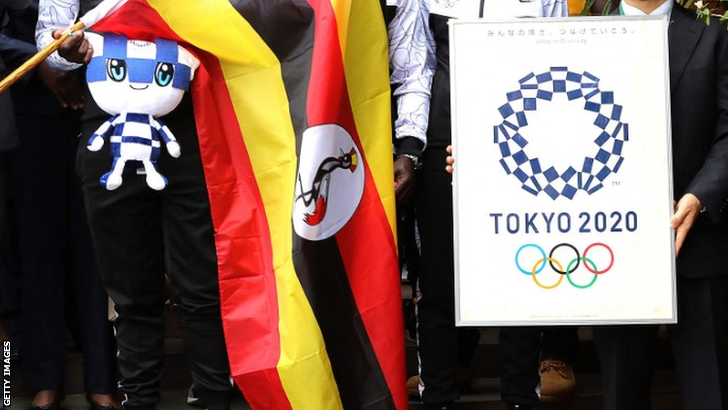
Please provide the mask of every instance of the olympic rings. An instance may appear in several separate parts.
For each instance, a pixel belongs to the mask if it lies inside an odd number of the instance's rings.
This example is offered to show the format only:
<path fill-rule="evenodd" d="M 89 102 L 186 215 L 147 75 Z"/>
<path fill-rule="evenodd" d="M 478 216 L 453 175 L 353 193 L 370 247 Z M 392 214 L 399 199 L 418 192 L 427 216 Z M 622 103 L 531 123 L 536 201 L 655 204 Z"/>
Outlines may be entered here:
<path fill-rule="evenodd" d="M 521 268 L 519 262 L 518 262 L 521 251 L 526 248 L 531 247 L 537 248 L 541 252 L 542 256 L 541 262 L 546 259 L 546 255 L 543 249 L 537 245 L 533 244 L 527 244 L 520 247 L 516 253 L 515 258 L 517 268 L 523 273 L 527 275 L 532 275 L 532 271 L 528 271 Z M 536 274 L 541 272 L 545 266 L 545 263 L 541 268 L 535 271 Z"/>
<path fill-rule="evenodd" d="M 548 286 L 543 285 L 538 281 L 536 272 L 536 268 L 538 265 L 543 263 L 542 268 L 545 266 L 544 259 L 541 259 L 534 265 L 532 277 L 535 283 L 540 287 L 544 289 L 552 289 L 557 287 L 562 281 L 564 277 L 563 275 L 560 275 L 558 281 L 554 285 Z M 556 260 L 550 257 L 546 259 L 551 263 L 556 263 L 561 271 L 563 268 L 560 263 Z"/>
<path fill-rule="evenodd" d="M 523 244 L 517 251 L 515 257 L 516 268 L 523 273 L 531 276 L 536 284 L 543 289 L 553 289 L 560 285 L 565 275 L 570 284 L 576 288 L 581 289 L 585 289 L 590 287 L 596 282 L 597 276 L 607 272 L 611 269 L 614 263 L 614 253 L 609 246 L 601 242 L 597 242 L 587 246 L 582 256 L 576 247 L 571 244 L 565 243 L 558 244 L 552 248 L 547 257 L 543 248 L 535 244 Z M 609 264 L 605 269 L 599 270 L 595 262 L 591 259 L 587 257 L 587 253 L 595 247 L 603 247 L 608 251 L 610 258 Z M 533 248 L 539 251 L 542 257 L 536 261 L 536 262 L 530 270 L 524 269 L 520 264 L 519 258 L 522 251 L 527 248 Z M 577 284 L 572 280 L 571 275 L 579 266 L 580 260 L 585 268 L 594 275 L 592 279 L 588 284 L 584 285 Z M 537 274 L 541 272 L 546 266 L 546 261 L 554 272 L 561 275 L 554 285 L 543 285 L 537 278 Z M 574 251 L 576 256 L 568 263 L 565 270 L 560 261 L 554 258 L 555 251 L 562 247 L 567 247 Z"/>
<path fill-rule="evenodd" d="M 585 285 L 579 285 L 573 282 L 569 273 L 571 264 L 576 263 L 577 266 L 579 260 L 583 260 L 586 267 L 586 262 L 589 262 L 595 270 L 591 272 L 596 272 L 596 267 L 595 263 L 591 260 L 585 257 L 576 258 L 572 260 L 567 268 L 567 278 L 571 285 L 577 288 L 581 289 L 585 289 L 593 285 L 596 280 L 598 276 L 597 274 L 594 275 L 592 280 L 589 284 Z"/>
<path fill-rule="evenodd" d="M 578 252 L 577 248 L 570 244 L 566 243 L 562 243 L 557 245 L 553 248 L 549 254 L 549 258 L 552 258 L 554 253 L 559 247 L 566 246 L 570 248 L 575 252 L 577 260 L 580 256 L 579 252 Z M 551 267 L 553 270 L 560 274 L 572 273 L 579 267 L 578 262 L 576 265 L 573 270 L 572 270 L 567 267 L 567 272 L 565 272 L 561 269 L 558 269 L 554 268 L 553 264 L 550 260 Z"/>
<path fill-rule="evenodd" d="M 591 272 L 595 274 L 600 274 L 604 273 L 609 270 L 610 270 L 614 262 L 614 255 L 612 249 L 604 243 L 595 243 L 590 245 L 585 249 L 584 254 L 585 259 L 587 253 L 592 247 L 597 246 L 601 246 L 607 249 L 610 255 L 611 261 L 607 268 L 601 271 L 596 271 L 596 267 L 592 270 L 584 263 L 585 268 Z M 586 262 L 586 259 L 583 260 Z"/>

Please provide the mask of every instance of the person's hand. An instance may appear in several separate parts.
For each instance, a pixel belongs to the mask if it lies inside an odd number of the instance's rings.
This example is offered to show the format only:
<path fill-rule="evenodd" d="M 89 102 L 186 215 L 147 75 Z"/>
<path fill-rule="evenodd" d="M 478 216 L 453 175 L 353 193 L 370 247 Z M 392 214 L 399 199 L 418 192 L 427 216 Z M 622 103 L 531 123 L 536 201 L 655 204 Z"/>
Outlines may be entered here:
<path fill-rule="evenodd" d="M 412 159 L 400 155 L 394 162 L 395 199 L 398 206 L 404 205 L 408 204 L 414 195 L 415 187 L 415 168 Z"/>
<path fill-rule="evenodd" d="M 675 212 L 670 222 L 670 226 L 675 230 L 676 237 L 675 242 L 676 258 L 688 233 L 692 227 L 702 208 L 702 205 L 699 199 L 694 195 L 690 193 L 686 193 L 675 205 Z"/>
<path fill-rule="evenodd" d="M 82 89 L 76 78 L 76 76 L 70 72 L 53 69 L 45 60 L 36 68 L 36 74 L 46 86 L 55 96 L 58 100 L 63 108 L 71 108 L 75 110 L 83 108 L 83 94 Z"/>
<path fill-rule="evenodd" d="M 454 163 L 455 161 L 453 156 L 452 155 L 452 146 L 448 145 L 446 149 L 449 155 L 446 158 L 446 170 L 447 172 L 452 174 L 454 170 Z"/>
<path fill-rule="evenodd" d="M 68 61 L 81 64 L 87 64 L 90 60 L 93 54 L 93 49 L 91 45 L 85 37 L 82 31 L 74 32 L 69 38 L 65 40 L 58 51 L 59 55 Z M 53 38 L 58 39 L 63 34 L 64 30 L 57 29 L 52 32 Z"/>

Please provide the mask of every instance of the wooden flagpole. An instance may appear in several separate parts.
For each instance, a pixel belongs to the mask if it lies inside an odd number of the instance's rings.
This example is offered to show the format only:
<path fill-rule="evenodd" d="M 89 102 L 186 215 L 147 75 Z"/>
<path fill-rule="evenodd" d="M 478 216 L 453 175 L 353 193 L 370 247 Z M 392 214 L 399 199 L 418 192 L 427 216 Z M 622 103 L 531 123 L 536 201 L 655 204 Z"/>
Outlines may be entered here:
<path fill-rule="evenodd" d="M 49 44 L 24 63 L 1 81 L 0 82 L 0 93 L 4 92 L 7 89 L 44 60 L 50 55 L 61 47 L 64 41 L 77 32 L 83 30 L 86 26 L 81 20 L 64 32 L 60 37 Z"/>

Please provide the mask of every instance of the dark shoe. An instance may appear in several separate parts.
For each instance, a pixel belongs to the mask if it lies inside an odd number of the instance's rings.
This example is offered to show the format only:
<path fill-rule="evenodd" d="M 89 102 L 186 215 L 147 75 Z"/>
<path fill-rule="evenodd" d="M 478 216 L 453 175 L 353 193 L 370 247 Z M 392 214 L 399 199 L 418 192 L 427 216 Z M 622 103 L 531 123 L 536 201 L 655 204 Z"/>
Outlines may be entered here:
<path fill-rule="evenodd" d="M 454 402 L 449 404 L 439 405 L 426 405 L 426 409 L 429 410 L 452 410 L 456 409 Z"/>
<path fill-rule="evenodd" d="M 56 396 L 52 402 L 46 405 L 40 406 L 33 405 L 31 400 L 31 404 L 29 410 L 60 410 L 60 405 L 63 399 L 63 394 L 58 391 Z M 42 391 L 36 392 L 36 396 L 41 393 L 46 392 L 52 392 L 56 390 L 44 390 Z M 35 401 L 35 396 L 34 399 Z"/>
<path fill-rule="evenodd" d="M 204 407 L 202 402 L 198 396 L 196 395 L 195 388 L 195 384 L 193 383 L 188 390 L 187 399 L 186 397 L 186 402 L 188 406 L 198 407 L 200 408 Z"/>
<path fill-rule="evenodd" d="M 458 390 L 459 394 L 463 395 L 472 393 L 472 378 L 470 369 L 468 367 L 460 366 L 456 369 L 455 380 L 455 386 Z M 409 399 L 420 399 L 420 388 L 421 380 L 419 375 L 416 375 L 409 378 L 406 383 Z"/>
<path fill-rule="evenodd" d="M 31 405 L 28 410 L 60 410 L 60 400 L 57 400 L 45 406 L 35 406 L 31 404 Z"/>
<path fill-rule="evenodd" d="M 123 406 L 118 406 L 118 407 L 111 405 L 103 405 L 99 403 L 92 399 L 90 394 L 86 394 L 86 399 L 90 406 L 91 410 L 123 410 Z"/>

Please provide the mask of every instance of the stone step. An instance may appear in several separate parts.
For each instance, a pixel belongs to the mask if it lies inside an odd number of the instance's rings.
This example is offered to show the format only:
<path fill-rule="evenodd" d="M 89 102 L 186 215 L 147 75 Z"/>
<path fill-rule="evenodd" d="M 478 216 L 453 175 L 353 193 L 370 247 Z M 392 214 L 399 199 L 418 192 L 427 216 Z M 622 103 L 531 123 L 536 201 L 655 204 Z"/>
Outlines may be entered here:
<path fill-rule="evenodd" d="M 577 384 L 574 398 L 570 402 L 561 404 L 551 403 L 542 403 L 539 408 L 543 409 L 564 410 L 603 410 L 603 401 L 601 379 L 598 373 L 576 374 Z M 458 403 L 458 410 L 505 410 L 506 408 L 500 397 L 500 378 L 480 378 L 473 381 L 473 392 L 462 396 Z M 676 410 L 680 408 L 674 371 L 670 370 L 659 370 L 655 372 L 652 396 L 653 404 L 653 409 L 668 410 Z M 411 401 L 409 410 L 426 410 L 419 401 Z"/>
<path fill-rule="evenodd" d="M 575 396 L 572 401 L 562 404 L 543 403 L 539 408 L 547 410 L 603 410 L 602 400 L 601 379 L 598 374 L 588 373 L 578 375 Z M 499 390 L 500 382 L 498 378 L 480 378 L 474 380 L 472 393 L 463 396 L 458 403 L 458 410 L 505 410 L 505 405 L 501 402 Z M 677 410 L 681 407 L 676 385 L 674 372 L 669 370 L 658 370 L 655 374 L 652 396 L 653 408 L 663 410 Z M 161 410 L 194 410 L 195 408 L 186 405 L 185 397 L 187 393 L 185 389 L 164 389 L 162 393 L 162 400 L 156 409 Z M 64 410 L 89 410 L 83 394 L 68 394 L 65 399 L 63 405 Z M 12 408 L 27 408 L 31 397 L 26 396 L 12 396 Z M 241 395 L 237 394 L 233 401 L 232 410 L 251 410 Z M 424 406 L 416 399 L 409 402 L 411 410 L 425 410 Z"/>
<path fill-rule="evenodd" d="M 186 389 L 190 385 L 191 380 L 181 338 L 166 338 L 165 343 L 166 354 L 162 384 L 163 389 L 170 390 Z M 481 333 L 481 340 L 474 357 L 471 368 L 474 377 L 480 380 L 490 380 L 498 377 L 500 368 L 499 351 L 497 343 L 497 329 L 489 328 L 482 328 Z M 79 394 L 84 393 L 83 378 L 83 365 L 81 353 L 70 349 L 67 353 L 65 387 L 66 395 Z M 591 340 L 583 338 L 580 343 L 578 357 L 574 370 L 577 374 L 598 372 L 598 365 Z M 11 388 L 13 397 L 25 395 L 22 382 L 22 361 L 11 365 Z M 407 376 L 417 374 L 417 355 L 415 343 L 409 339 L 406 343 L 406 354 Z M 579 332 L 589 335 L 589 329 L 585 328 Z"/>
<path fill-rule="evenodd" d="M 191 378 L 185 356 L 181 334 L 180 315 L 179 311 L 168 307 L 165 312 L 165 361 L 162 382 L 162 389 L 186 389 L 191 383 Z M 85 392 L 83 381 L 83 362 L 81 353 L 73 347 L 72 338 L 67 335 L 65 344 L 69 347 L 66 354 L 66 366 L 64 392 L 68 395 L 81 394 Z M 19 397 L 27 394 L 23 386 L 22 377 L 22 357 L 20 362 L 11 364 L 11 390 L 13 397 Z M 4 332 L 0 332 L 5 340 Z"/>
<path fill-rule="evenodd" d="M 162 386 L 166 390 L 185 390 L 189 387 L 191 380 L 183 349 L 179 309 L 167 308 L 165 315 L 166 322 L 165 335 L 165 363 Z M 483 392 L 499 390 L 489 388 L 491 382 L 498 379 L 500 372 L 500 356 L 498 344 L 498 328 L 480 328 L 481 337 L 472 362 L 471 369 L 474 378 L 483 384 Z M 574 369 L 578 378 L 582 375 L 598 374 L 599 367 L 590 327 L 580 327 L 579 332 L 580 340 Z M 83 383 L 83 369 L 81 353 L 69 349 L 67 356 L 65 391 L 67 395 L 82 394 L 84 390 Z M 657 354 L 657 369 L 672 369 L 670 350 L 666 342 L 666 333 L 663 328 Z M 417 374 L 417 354 L 415 341 L 406 338 L 405 345 L 407 376 Z M 22 363 L 12 364 L 12 397 L 20 397 L 27 394 L 22 387 Z M 403 304 L 409 299 L 409 285 L 404 284 L 402 288 Z M 488 401 L 485 397 L 478 397 L 477 402 Z"/>
<path fill-rule="evenodd" d="M 166 353 L 162 381 L 162 389 L 185 389 L 191 385 L 191 378 L 182 345 L 182 339 L 165 339 L 165 346 Z M 73 350 L 68 350 L 66 357 L 66 366 L 64 391 L 66 395 L 74 395 L 79 394 L 83 395 L 85 391 L 83 381 L 83 360 L 80 352 Z M 27 396 L 28 392 L 23 388 L 22 373 L 23 366 L 22 361 L 11 364 L 11 395 L 15 397 Z"/>

